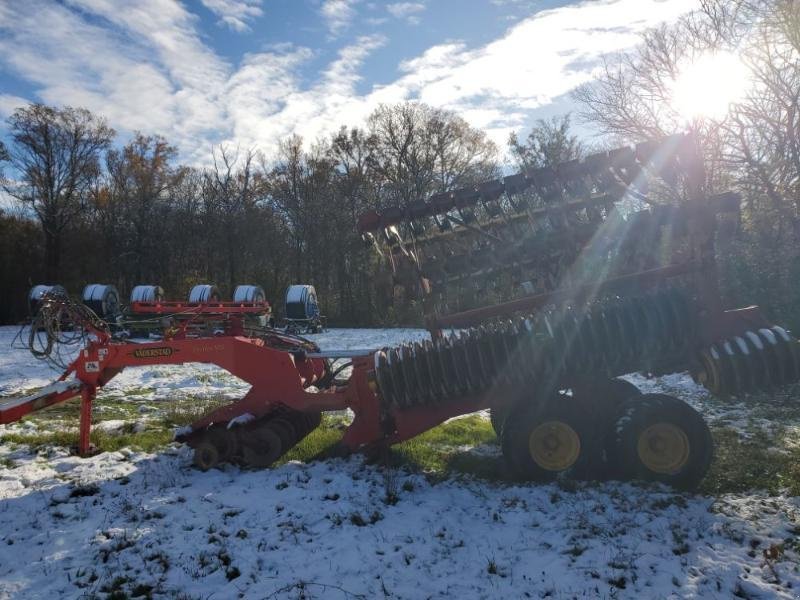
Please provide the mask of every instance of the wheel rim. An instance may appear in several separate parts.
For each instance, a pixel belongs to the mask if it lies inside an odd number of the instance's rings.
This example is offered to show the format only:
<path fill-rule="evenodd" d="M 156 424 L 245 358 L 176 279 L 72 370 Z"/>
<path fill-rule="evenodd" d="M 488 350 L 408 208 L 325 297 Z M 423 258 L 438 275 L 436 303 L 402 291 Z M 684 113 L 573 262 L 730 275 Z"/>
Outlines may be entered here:
<path fill-rule="evenodd" d="M 670 475 L 678 473 L 689 461 L 690 445 L 686 433 L 676 425 L 669 423 L 657 423 L 644 430 L 638 438 L 637 449 L 639 459 L 646 468 L 656 473 Z"/>
<path fill-rule="evenodd" d="M 529 449 L 531 457 L 538 466 L 549 471 L 564 471 L 573 465 L 579 457 L 581 445 L 579 436 L 575 430 L 567 424 L 561 421 L 547 421 L 537 426 L 531 433 L 529 437 Z"/>

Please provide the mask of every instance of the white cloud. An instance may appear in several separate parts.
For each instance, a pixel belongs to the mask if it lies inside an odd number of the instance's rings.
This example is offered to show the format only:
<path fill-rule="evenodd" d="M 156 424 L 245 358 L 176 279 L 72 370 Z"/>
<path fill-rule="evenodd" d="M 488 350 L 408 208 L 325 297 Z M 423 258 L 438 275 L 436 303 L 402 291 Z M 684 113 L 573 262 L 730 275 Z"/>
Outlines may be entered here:
<path fill-rule="evenodd" d="M 27 100 L 19 96 L 7 94 L 0 94 L 0 120 L 5 120 L 14 112 L 16 108 L 23 107 L 29 104 Z M 0 127 L 2 127 L 1 123 Z"/>
<path fill-rule="evenodd" d="M 80 105 L 107 117 L 111 125 L 125 133 L 137 129 L 162 134 L 178 145 L 184 161 L 200 164 L 208 161 L 211 145 L 226 141 L 273 151 L 280 139 L 295 132 L 310 140 L 337 130 L 342 124 L 357 125 L 380 104 L 414 99 L 461 113 L 472 125 L 486 129 L 490 136 L 503 145 L 509 132 L 529 124 L 532 111 L 548 104 L 594 76 L 601 55 L 635 46 L 641 30 L 694 8 L 695 0 L 599 0 L 537 13 L 516 23 L 490 44 L 470 48 L 463 40 L 439 44 L 400 64 L 396 79 L 361 90 L 364 61 L 388 41 L 378 36 L 362 36 L 342 48 L 311 85 L 306 83 L 312 61 L 320 56 L 312 49 L 287 44 L 247 55 L 233 66 L 210 49 L 197 31 L 197 18 L 174 0 L 141 0 L 134 5 L 124 0 L 66 0 L 67 4 L 30 0 L 26 2 L 0 4 L 0 67 L 27 81 L 35 89 L 35 99 L 52 104 Z M 0 113 L 21 99 L 0 94 Z M 342 2 L 352 11 L 350 0 L 327 0 L 326 5 Z"/>
<path fill-rule="evenodd" d="M 356 15 L 356 11 L 354 7 L 360 0 L 323 0 L 320 10 L 321 15 L 325 21 L 331 35 L 335 37 L 339 35 L 350 26 Z"/>
<path fill-rule="evenodd" d="M 248 22 L 259 17 L 264 13 L 261 8 L 262 0 L 201 0 L 203 5 L 219 17 L 219 24 L 223 24 L 235 31 L 240 32 L 249 31 L 250 28 Z"/>
<path fill-rule="evenodd" d="M 426 9 L 425 3 L 420 2 L 398 2 L 387 5 L 387 10 L 394 18 L 406 20 L 409 24 L 418 24 L 420 21 L 418 14 Z"/>

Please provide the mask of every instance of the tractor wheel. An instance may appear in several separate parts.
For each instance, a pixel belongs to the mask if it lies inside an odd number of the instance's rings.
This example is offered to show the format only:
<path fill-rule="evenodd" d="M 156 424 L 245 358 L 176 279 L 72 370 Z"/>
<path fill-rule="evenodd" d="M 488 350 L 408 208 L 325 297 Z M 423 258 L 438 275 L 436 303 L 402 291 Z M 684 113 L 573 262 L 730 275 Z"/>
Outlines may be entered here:
<path fill-rule="evenodd" d="M 593 444 L 601 450 L 590 457 L 590 464 L 586 472 L 587 477 L 600 480 L 607 479 L 611 473 L 603 450 L 608 432 L 614 423 L 620 406 L 633 399 L 642 396 L 641 391 L 634 385 L 627 381 L 619 379 L 600 379 L 585 381 L 574 385 L 572 389 L 573 396 L 592 423 L 590 434 L 593 439 Z"/>
<path fill-rule="evenodd" d="M 608 435 L 607 452 L 610 467 L 619 478 L 661 482 L 682 489 L 693 489 L 699 484 L 710 466 L 713 455 L 713 440 L 709 429 L 701 415 L 685 402 L 671 396 L 660 394 L 646 394 L 622 405 Z"/>
<path fill-rule="evenodd" d="M 266 468 L 276 461 L 282 454 L 282 446 L 281 439 L 276 431 L 267 425 L 261 425 L 261 426 L 241 432 L 240 437 L 242 448 L 242 456 L 246 465 L 255 468 Z"/>
<path fill-rule="evenodd" d="M 641 396 L 642 392 L 633 384 L 625 380 L 619 379 L 601 379 L 582 382 L 573 386 L 573 395 L 585 406 L 586 410 L 601 418 L 612 419 L 621 405 L 634 398 Z"/>
<path fill-rule="evenodd" d="M 211 441 L 206 439 L 200 442 L 194 449 L 193 461 L 195 466 L 204 472 L 218 465 L 220 458 L 219 453 L 215 445 Z"/>
<path fill-rule="evenodd" d="M 509 412 L 502 431 L 502 450 L 512 474 L 521 479 L 540 481 L 549 481 L 560 475 L 578 479 L 584 476 L 594 456 L 602 450 L 591 434 L 591 422 L 582 406 L 571 397 L 560 393 L 553 393 L 547 401 L 520 404 Z"/>

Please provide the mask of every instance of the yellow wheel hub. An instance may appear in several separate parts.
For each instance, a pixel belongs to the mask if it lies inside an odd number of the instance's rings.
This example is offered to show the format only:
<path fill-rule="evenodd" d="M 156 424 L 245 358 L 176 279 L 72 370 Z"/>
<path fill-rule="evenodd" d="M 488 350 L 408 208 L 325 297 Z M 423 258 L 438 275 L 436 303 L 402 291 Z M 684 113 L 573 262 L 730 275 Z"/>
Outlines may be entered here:
<path fill-rule="evenodd" d="M 573 428 L 561 421 L 548 421 L 538 425 L 529 435 L 529 449 L 531 457 L 541 468 L 551 471 L 562 471 L 572 466 L 578 459 L 580 452 L 580 438 Z"/>
<path fill-rule="evenodd" d="M 657 473 L 670 475 L 679 472 L 688 462 L 690 451 L 690 446 L 688 438 L 683 430 L 677 426 L 670 423 L 657 423 L 647 428 L 640 434 L 637 445 L 638 456 L 642 463 L 650 470 Z"/>

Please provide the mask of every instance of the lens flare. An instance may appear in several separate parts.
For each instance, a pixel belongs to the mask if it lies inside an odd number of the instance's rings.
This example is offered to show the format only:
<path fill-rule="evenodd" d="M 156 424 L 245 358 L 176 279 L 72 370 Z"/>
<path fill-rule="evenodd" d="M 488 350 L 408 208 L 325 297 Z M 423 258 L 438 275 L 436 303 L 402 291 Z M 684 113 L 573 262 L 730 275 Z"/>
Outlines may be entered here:
<path fill-rule="evenodd" d="M 673 83 L 671 92 L 673 109 L 685 120 L 708 119 L 718 120 L 724 118 L 732 105 L 743 98 L 748 86 L 748 70 L 737 55 L 727 52 L 722 53 L 704 54 L 683 68 Z"/>

